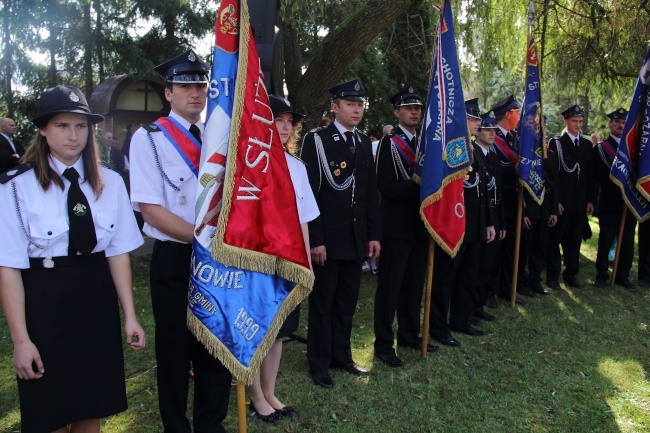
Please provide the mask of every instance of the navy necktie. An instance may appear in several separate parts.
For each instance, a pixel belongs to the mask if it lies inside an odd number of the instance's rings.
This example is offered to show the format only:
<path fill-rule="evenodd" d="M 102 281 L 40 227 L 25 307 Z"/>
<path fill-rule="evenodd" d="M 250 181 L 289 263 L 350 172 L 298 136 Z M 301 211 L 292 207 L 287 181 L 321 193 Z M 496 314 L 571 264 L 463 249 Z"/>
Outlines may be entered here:
<path fill-rule="evenodd" d="M 68 256 L 76 255 L 77 251 L 84 255 L 90 255 L 97 244 L 97 240 L 91 210 L 86 197 L 79 186 L 79 173 L 73 168 L 68 168 L 63 172 L 63 176 L 70 181 L 71 184 L 68 192 L 67 205 L 70 226 Z"/>
<path fill-rule="evenodd" d="M 189 129 L 190 133 L 194 136 L 199 143 L 200 144 L 202 144 L 201 133 L 199 128 L 194 124 L 192 124 Z"/>

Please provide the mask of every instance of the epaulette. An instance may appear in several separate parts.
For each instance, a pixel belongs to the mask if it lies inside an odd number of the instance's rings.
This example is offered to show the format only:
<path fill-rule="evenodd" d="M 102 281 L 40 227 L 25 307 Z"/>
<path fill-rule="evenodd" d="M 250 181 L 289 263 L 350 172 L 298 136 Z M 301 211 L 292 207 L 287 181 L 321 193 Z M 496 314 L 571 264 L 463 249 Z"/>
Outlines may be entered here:
<path fill-rule="evenodd" d="M 363 131 L 359 129 L 357 129 L 357 132 L 361 134 L 362 135 L 367 137 L 367 134 Z"/>
<path fill-rule="evenodd" d="M 320 132 L 320 131 L 325 129 L 328 127 L 324 126 L 319 126 L 309 131 L 310 132 L 317 133 L 315 132 Z"/>
<path fill-rule="evenodd" d="M 307 164 L 301 159 L 295 155 L 289 152 L 286 152 L 286 154 L 292 157 L 300 162 L 305 165 Z"/>
<path fill-rule="evenodd" d="M 21 164 L 1 174 L 0 175 L 0 184 L 5 184 L 16 177 L 28 171 L 33 168 L 35 164 L 32 161 L 27 163 Z"/>
<path fill-rule="evenodd" d="M 145 129 L 146 131 L 151 133 L 160 131 L 160 128 L 154 123 L 150 123 L 148 124 L 141 124 L 141 127 Z"/>

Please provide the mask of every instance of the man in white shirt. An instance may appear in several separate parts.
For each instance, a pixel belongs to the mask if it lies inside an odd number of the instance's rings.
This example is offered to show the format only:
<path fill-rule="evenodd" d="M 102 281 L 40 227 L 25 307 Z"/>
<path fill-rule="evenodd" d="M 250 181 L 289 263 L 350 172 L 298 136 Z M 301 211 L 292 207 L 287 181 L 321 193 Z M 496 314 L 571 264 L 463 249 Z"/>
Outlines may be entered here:
<path fill-rule="evenodd" d="M 156 239 L 151 260 L 150 279 L 153 312 L 156 325 L 156 343 L 157 377 L 160 413 L 165 433 L 190 433 L 192 429 L 186 415 L 190 362 L 194 369 L 194 400 L 193 421 L 195 433 L 211 433 L 225 431 L 221 424 L 227 413 L 230 389 L 231 375 L 188 330 L 186 322 L 188 289 L 195 214 L 194 210 L 202 131 L 205 127 L 199 118 L 206 104 L 209 68 L 192 49 L 154 68 L 165 80 L 165 97 L 172 107 L 169 116 L 143 126 L 133 134 L 130 151 L 131 199 L 135 210 L 141 212 L 145 222 L 144 233 Z"/>

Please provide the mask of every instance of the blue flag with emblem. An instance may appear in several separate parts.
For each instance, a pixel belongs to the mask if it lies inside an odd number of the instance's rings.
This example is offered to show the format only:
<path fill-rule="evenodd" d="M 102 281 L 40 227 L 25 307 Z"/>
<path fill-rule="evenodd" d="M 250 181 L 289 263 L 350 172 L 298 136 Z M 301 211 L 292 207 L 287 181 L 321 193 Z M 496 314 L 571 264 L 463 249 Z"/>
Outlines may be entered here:
<path fill-rule="evenodd" d="M 541 205 L 544 198 L 544 150 L 540 115 L 541 101 L 541 95 L 538 65 L 538 60 L 534 38 L 530 34 L 528 38 L 525 74 L 525 93 L 518 128 L 520 142 L 519 147 L 519 181 L 537 203 Z"/>
<path fill-rule="evenodd" d="M 650 48 L 645 57 L 644 63 L 637 81 L 620 143 L 617 150 L 615 159 L 611 166 L 610 179 L 620 187 L 627 206 L 639 221 L 646 221 L 650 216 L 650 150 L 648 146 L 650 142 Z"/>
<path fill-rule="evenodd" d="M 420 214 L 430 234 L 439 246 L 449 255 L 455 256 L 464 238 L 465 226 L 465 208 L 463 194 L 463 178 L 468 171 L 472 162 L 472 153 L 466 118 L 466 110 L 459 70 L 451 2 L 445 0 L 441 7 L 437 30 L 438 47 L 434 50 L 432 62 L 432 74 L 420 140 L 418 147 L 414 178 L 421 184 L 421 203 Z"/>
<path fill-rule="evenodd" d="M 299 221 L 295 195 L 281 142 L 275 126 L 250 25 L 246 1 L 222 0 L 215 24 L 215 46 L 208 94 L 207 117 L 199 168 L 196 215 L 188 297 L 188 326 L 197 338 L 238 380 L 251 384 L 260 364 L 275 341 L 276 336 L 287 315 L 308 295 L 312 284 L 311 272 Z"/>

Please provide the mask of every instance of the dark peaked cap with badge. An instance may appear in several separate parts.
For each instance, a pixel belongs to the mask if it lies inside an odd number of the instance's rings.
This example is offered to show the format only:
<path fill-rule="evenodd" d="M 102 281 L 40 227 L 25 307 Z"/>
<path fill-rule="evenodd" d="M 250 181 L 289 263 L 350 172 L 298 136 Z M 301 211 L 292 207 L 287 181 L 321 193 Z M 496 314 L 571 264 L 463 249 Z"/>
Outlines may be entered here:
<path fill-rule="evenodd" d="M 623 108 L 619 108 L 614 111 L 608 114 L 607 115 L 608 118 L 612 120 L 617 119 L 626 119 L 628 111 Z"/>
<path fill-rule="evenodd" d="M 584 112 L 582 108 L 578 105 L 574 105 L 561 113 L 565 120 L 571 117 L 584 117 Z"/>
<path fill-rule="evenodd" d="M 271 94 L 269 96 L 270 106 L 274 117 L 277 117 L 283 114 L 287 113 L 292 114 L 294 124 L 302 120 L 305 116 L 305 115 L 294 110 L 289 100 L 282 96 Z"/>
<path fill-rule="evenodd" d="M 480 129 L 496 129 L 499 127 L 498 126 L 495 119 L 494 113 L 490 111 L 490 112 L 486 113 L 481 116 L 481 120 L 482 122 L 480 126 Z"/>
<path fill-rule="evenodd" d="M 362 83 L 359 79 L 356 79 L 343 83 L 329 89 L 333 100 L 336 99 L 341 99 L 364 102 L 366 101 L 365 96 L 365 89 Z"/>
<path fill-rule="evenodd" d="M 209 69 L 208 64 L 201 59 L 192 49 L 191 49 L 155 67 L 154 70 L 160 74 L 167 83 L 186 83 L 190 84 L 197 83 L 208 83 Z"/>
<path fill-rule="evenodd" d="M 477 119 L 481 120 L 481 117 L 478 98 L 473 98 L 475 99 L 466 100 L 465 102 L 466 112 L 467 116 Z"/>
<path fill-rule="evenodd" d="M 394 95 L 389 98 L 390 101 L 394 108 L 411 105 L 418 105 L 422 106 L 422 99 L 419 93 L 415 87 L 411 86 L 406 86 Z"/>
<path fill-rule="evenodd" d="M 38 116 L 31 120 L 33 124 L 38 127 L 45 125 L 54 115 L 62 113 L 75 113 L 87 116 L 92 124 L 97 124 L 104 120 L 103 116 L 96 114 L 92 114 L 85 97 L 79 89 L 73 86 L 67 85 L 58 85 L 44 91 L 39 99 L 38 106 Z"/>
<path fill-rule="evenodd" d="M 493 112 L 495 117 L 503 116 L 507 112 L 511 110 L 520 108 L 518 104 L 513 95 L 508 95 L 508 96 L 497 102 L 489 111 Z"/>

